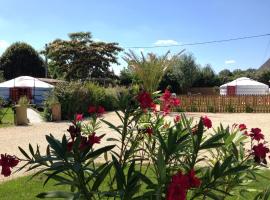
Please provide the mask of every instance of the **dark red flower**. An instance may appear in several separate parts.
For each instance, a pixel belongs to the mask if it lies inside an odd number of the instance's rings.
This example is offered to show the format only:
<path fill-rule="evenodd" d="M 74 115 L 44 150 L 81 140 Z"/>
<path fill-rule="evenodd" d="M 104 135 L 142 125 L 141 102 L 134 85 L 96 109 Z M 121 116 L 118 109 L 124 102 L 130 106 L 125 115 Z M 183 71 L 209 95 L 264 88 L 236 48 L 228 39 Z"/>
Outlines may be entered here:
<path fill-rule="evenodd" d="M 70 152 L 71 152 L 73 147 L 74 141 L 71 141 L 67 143 L 67 151 Z"/>
<path fill-rule="evenodd" d="M 165 101 L 169 101 L 171 97 L 171 92 L 167 89 L 166 89 L 163 94 L 161 98 Z"/>
<path fill-rule="evenodd" d="M 100 115 L 104 114 L 105 112 L 105 111 L 104 107 L 100 106 L 98 106 L 97 114 L 98 113 Z"/>
<path fill-rule="evenodd" d="M 208 129 L 212 127 L 212 121 L 206 116 L 202 117 L 201 118 L 204 126 L 208 128 Z"/>
<path fill-rule="evenodd" d="M 196 188 L 200 186 L 201 184 L 201 183 L 200 179 L 195 176 L 195 172 L 193 169 L 187 174 L 182 174 L 182 172 L 181 171 L 174 175 L 168 187 L 166 196 L 166 200 L 186 200 L 186 196 L 187 192 L 190 188 Z"/>
<path fill-rule="evenodd" d="M 252 149 L 253 151 L 253 153 L 255 157 L 255 161 L 259 163 L 263 162 L 263 163 L 267 164 L 266 159 L 267 153 L 269 153 L 269 148 L 266 147 L 266 145 L 265 147 L 263 143 L 259 143 L 258 145 L 254 145 Z"/>
<path fill-rule="evenodd" d="M 96 107 L 94 106 L 89 106 L 88 111 L 89 114 L 93 114 L 96 113 Z"/>
<path fill-rule="evenodd" d="M 78 121 L 82 121 L 83 119 L 83 114 L 76 114 L 76 116 L 75 120 Z"/>
<path fill-rule="evenodd" d="M 153 133 L 153 129 L 151 127 L 147 127 L 145 131 L 146 131 L 146 132 L 150 137 Z"/>
<path fill-rule="evenodd" d="M 11 169 L 9 168 L 12 168 L 18 165 L 19 161 L 15 156 L 11 156 L 6 154 L 1 154 L 0 165 L 1 167 L 2 165 L 2 169 L 1 174 L 5 176 L 5 177 L 10 176 L 11 172 Z"/>
<path fill-rule="evenodd" d="M 194 169 L 192 169 L 188 174 L 190 187 L 194 188 L 198 188 L 201 184 L 201 180 L 194 175 L 196 175 Z"/>
<path fill-rule="evenodd" d="M 82 141 L 80 141 L 79 150 L 83 151 L 85 148 L 89 146 L 88 142 L 88 138 L 84 136 L 81 136 L 80 140 Z"/>
<path fill-rule="evenodd" d="M 246 130 L 247 128 L 245 124 L 239 124 L 239 126 L 238 126 L 240 131 Z"/>
<path fill-rule="evenodd" d="M 264 135 L 261 133 L 261 129 L 257 128 L 252 128 L 251 131 L 250 136 L 252 139 L 253 140 L 259 141 L 264 139 Z"/>
<path fill-rule="evenodd" d="M 151 109 L 155 108 L 155 105 L 151 96 L 148 92 L 144 91 L 143 91 L 139 93 L 137 97 L 138 102 L 140 103 L 140 107 L 144 110 L 145 109 Z"/>
<path fill-rule="evenodd" d="M 174 96 L 172 95 L 170 91 L 166 89 L 162 96 L 161 95 L 162 106 L 161 104 L 162 110 L 164 113 L 164 115 L 166 115 L 170 113 L 172 108 L 180 105 L 180 100 Z"/>
<path fill-rule="evenodd" d="M 181 119 L 180 115 L 176 115 L 174 119 L 174 123 L 178 123 Z"/>
<path fill-rule="evenodd" d="M 97 136 L 95 135 L 96 133 L 95 132 L 91 134 L 88 138 L 88 145 L 89 143 L 92 147 L 95 143 L 98 143 L 99 144 L 102 137 Z"/>
<path fill-rule="evenodd" d="M 70 124 L 69 129 L 66 130 L 70 133 L 70 135 L 72 140 L 74 140 L 75 137 L 79 136 L 81 132 L 81 128 L 79 126 L 75 125 L 71 125 Z"/>
<path fill-rule="evenodd" d="M 172 100 L 172 104 L 175 106 L 179 106 L 181 102 L 180 99 L 179 99 L 175 97 L 173 97 Z"/>

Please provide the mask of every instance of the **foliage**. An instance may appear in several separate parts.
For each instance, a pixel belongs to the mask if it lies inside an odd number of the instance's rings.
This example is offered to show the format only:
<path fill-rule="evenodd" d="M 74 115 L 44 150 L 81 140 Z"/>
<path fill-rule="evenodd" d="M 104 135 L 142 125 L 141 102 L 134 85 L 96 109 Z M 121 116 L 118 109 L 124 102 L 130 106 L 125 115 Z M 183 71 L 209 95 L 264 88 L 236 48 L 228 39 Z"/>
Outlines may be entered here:
<path fill-rule="evenodd" d="M 122 68 L 124 69 L 120 71 L 119 80 L 120 81 L 120 85 L 129 86 L 133 83 L 137 83 L 141 82 L 139 80 L 133 72 L 132 74 L 132 70 L 129 68 Z"/>
<path fill-rule="evenodd" d="M 61 110 L 63 119 L 72 119 L 76 113 L 80 113 L 87 114 L 87 110 L 89 105 L 102 105 L 108 111 L 117 109 L 118 105 L 116 100 L 118 93 L 122 91 L 122 88 L 105 88 L 93 83 L 89 83 L 87 82 L 83 83 L 79 82 L 67 82 L 65 83 L 61 83 L 56 86 L 53 91 L 53 94 L 58 100 L 61 105 Z"/>
<path fill-rule="evenodd" d="M 195 61 L 195 58 L 191 55 L 184 54 L 179 57 L 177 57 L 171 68 L 166 72 L 160 84 L 160 89 L 164 89 L 170 86 L 170 89 L 174 92 L 178 93 L 182 93 L 187 92 L 189 88 L 193 86 L 194 82 L 197 78 L 199 70 L 198 66 Z"/>
<path fill-rule="evenodd" d="M 58 104 L 59 102 L 58 98 L 51 92 L 50 92 L 47 96 L 44 102 L 44 108 L 43 117 L 45 120 L 46 121 L 52 121 L 52 107 L 54 104 Z"/>
<path fill-rule="evenodd" d="M 141 80 L 141 82 L 145 90 L 152 92 L 156 91 L 158 88 L 158 86 L 161 81 L 163 76 L 166 72 L 175 62 L 179 56 L 183 51 L 178 54 L 174 55 L 170 58 L 169 57 L 169 52 L 162 56 L 156 56 L 158 55 L 151 53 L 149 53 L 145 56 L 141 51 L 141 56 L 137 55 L 134 51 L 129 51 L 131 52 L 127 53 L 124 59 L 128 64 L 128 66 L 132 73 Z"/>
<path fill-rule="evenodd" d="M 65 40 L 57 39 L 50 43 L 47 47 L 43 53 L 48 57 L 49 61 L 49 70 L 51 77 L 56 78 L 62 78 L 66 80 L 75 80 L 91 78 L 109 78 L 114 76 L 113 72 L 109 70 L 110 65 L 114 63 L 117 64 L 117 54 L 122 50 L 117 43 L 94 42 L 90 33 L 88 32 L 79 32 L 75 33 L 69 33 L 69 40 Z"/>
<path fill-rule="evenodd" d="M 25 43 L 21 42 L 16 42 L 6 49 L 4 53 L 2 55 L 0 59 L 0 68 L 3 72 L 4 78 L 8 80 L 16 77 L 25 75 L 29 76 L 38 77 L 44 77 L 45 75 L 45 71 L 44 64 L 43 60 L 35 50 L 29 45 Z"/>
<path fill-rule="evenodd" d="M 41 154 L 38 147 L 34 150 L 31 144 L 28 152 L 20 148 L 26 163 L 21 169 L 37 170 L 34 176 L 42 173 L 47 176 L 44 185 L 51 180 L 56 181 L 57 185 L 66 185 L 70 190 L 44 192 L 36 196 L 40 198 L 93 199 L 111 199 L 131 200 L 139 199 L 146 200 L 150 199 L 161 200 L 209 199 L 222 200 L 232 197 L 243 196 L 247 192 L 255 188 L 250 184 L 256 181 L 260 169 L 267 166 L 266 158 L 269 152 L 260 129 L 256 128 L 250 130 L 243 124 L 225 128 L 221 125 L 215 129 L 211 129 L 212 123 L 208 117 L 204 116 L 197 122 L 187 118 L 184 114 L 175 117 L 173 121 L 168 121 L 166 116 L 172 107 L 179 105 L 179 100 L 168 91 L 161 95 L 157 93 L 150 94 L 145 91 L 132 90 L 119 96 L 119 109 L 116 114 L 121 122 L 119 126 L 103 119 L 99 119 L 101 111 L 94 106 L 89 107 L 90 121 L 83 123 L 81 114 L 76 115 L 68 130 L 69 136 L 64 135 L 60 140 L 50 135 L 46 136 L 48 147 L 45 155 Z M 96 148 L 96 143 L 101 143 L 104 135 L 97 135 L 101 123 L 105 123 L 114 133 L 114 137 L 106 139 L 114 144 Z M 159 114 L 154 104 L 159 102 L 165 105 Z M 260 190 L 257 199 L 268 195 L 269 191 Z M 105 162 L 97 166 L 98 157 L 104 157 Z M 108 186 L 105 188 L 101 187 L 102 183 Z M 151 177 L 148 175 L 151 170 Z"/>
<path fill-rule="evenodd" d="M 193 86 L 196 87 L 208 87 L 219 86 L 220 84 L 218 78 L 212 68 L 210 64 L 207 64 L 207 65 L 199 70 L 197 78 L 194 82 Z"/>

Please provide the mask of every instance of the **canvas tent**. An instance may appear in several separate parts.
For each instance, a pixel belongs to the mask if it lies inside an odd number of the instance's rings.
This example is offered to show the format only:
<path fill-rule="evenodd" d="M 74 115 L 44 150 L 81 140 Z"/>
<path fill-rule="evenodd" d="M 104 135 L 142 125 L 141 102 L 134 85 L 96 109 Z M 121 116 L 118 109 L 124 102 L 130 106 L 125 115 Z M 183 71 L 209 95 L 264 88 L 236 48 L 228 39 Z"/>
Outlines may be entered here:
<path fill-rule="evenodd" d="M 259 82 L 246 77 L 242 77 L 233 81 L 220 86 L 220 95 L 265 95 L 269 94 L 269 86 L 265 84 Z"/>
<path fill-rule="evenodd" d="M 20 96 L 27 96 L 32 102 L 33 103 L 37 104 L 41 104 L 46 96 L 46 94 L 52 90 L 54 86 L 29 76 L 21 76 L 2 83 L 0 83 L 0 97 L 4 98 L 6 100 L 13 100 L 17 101 Z"/>

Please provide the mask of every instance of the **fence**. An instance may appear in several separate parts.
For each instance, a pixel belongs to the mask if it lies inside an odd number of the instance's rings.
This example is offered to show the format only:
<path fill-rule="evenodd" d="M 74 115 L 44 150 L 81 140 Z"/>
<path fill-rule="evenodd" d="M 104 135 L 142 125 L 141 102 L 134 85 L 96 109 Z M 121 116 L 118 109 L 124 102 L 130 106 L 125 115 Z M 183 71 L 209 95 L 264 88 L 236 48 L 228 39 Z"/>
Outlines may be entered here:
<path fill-rule="evenodd" d="M 241 96 L 226 96 L 210 95 L 200 96 L 202 95 L 194 96 L 182 95 L 178 97 L 181 99 L 181 108 L 183 111 L 194 112 L 247 112 L 266 113 L 270 113 L 270 95 L 258 96 L 249 96 L 245 95 Z"/>

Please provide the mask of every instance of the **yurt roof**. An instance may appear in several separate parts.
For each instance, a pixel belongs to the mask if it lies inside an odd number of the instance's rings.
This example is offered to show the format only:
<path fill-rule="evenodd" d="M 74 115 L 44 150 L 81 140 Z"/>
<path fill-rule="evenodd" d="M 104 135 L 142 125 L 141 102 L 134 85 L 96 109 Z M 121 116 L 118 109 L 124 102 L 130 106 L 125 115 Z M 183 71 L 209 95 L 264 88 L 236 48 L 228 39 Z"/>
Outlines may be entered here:
<path fill-rule="evenodd" d="M 45 88 L 53 88 L 54 86 L 52 85 L 39 80 L 39 79 L 33 77 L 27 76 L 21 76 L 16 78 L 15 78 L 5 82 L 1 83 L 0 84 L 0 88 L 5 88 L 22 87 L 28 87 Z"/>
<path fill-rule="evenodd" d="M 246 77 L 240 77 L 242 78 L 237 78 L 236 80 L 229 82 L 220 86 L 222 89 L 222 87 L 233 86 L 252 86 L 269 87 L 269 86 L 265 84 L 254 80 Z"/>

